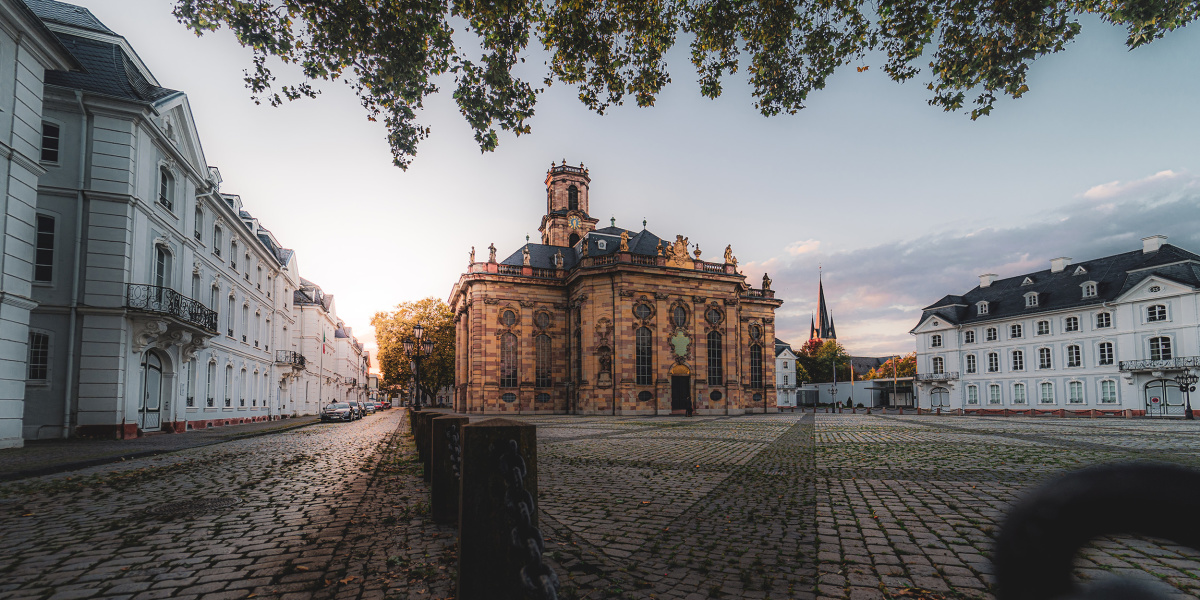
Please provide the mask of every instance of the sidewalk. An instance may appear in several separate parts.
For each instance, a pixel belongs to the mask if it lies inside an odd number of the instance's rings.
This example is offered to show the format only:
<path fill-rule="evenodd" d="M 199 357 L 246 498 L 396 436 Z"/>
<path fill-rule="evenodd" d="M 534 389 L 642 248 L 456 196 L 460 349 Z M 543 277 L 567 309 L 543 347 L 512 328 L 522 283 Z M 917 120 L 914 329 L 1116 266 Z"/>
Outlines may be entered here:
<path fill-rule="evenodd" d="M 108 463 L 222 443 L 236 439 L 271 434 L 307 426 L 319 422 L 319 417 L 307 416 L 280 420 L 209 428 L 177 434 L 159 434 L 127 440 L 60 439 L 50 440 L 27 440 L 24 448 L 0 449 L 0 482 L 75 470 Z"/>

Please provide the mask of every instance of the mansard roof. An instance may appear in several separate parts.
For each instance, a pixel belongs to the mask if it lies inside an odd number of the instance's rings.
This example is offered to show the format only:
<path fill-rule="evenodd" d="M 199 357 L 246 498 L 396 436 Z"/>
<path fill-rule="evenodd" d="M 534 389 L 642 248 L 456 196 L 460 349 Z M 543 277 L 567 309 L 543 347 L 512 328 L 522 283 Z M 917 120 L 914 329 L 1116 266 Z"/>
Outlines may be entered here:
<path fill-rule="evenodd" d="M 63 33 L 55 33 L 60 41 L 83 66 L 85 71 L 78 72 L 48 71 L 45 76 L 45 84 L 86 91 L 138 102 L 151 103 L 181 92 L 158 86 L 150 82 L 138 68 L 134 62 L 118 44 L 85 38 Z"/>
<path fill-rule="evenodd" d="M 117 35 L 112 31 L 101 22 L 86 8 L 52 0 L 24 0 L 25 4 L 40 18 L 44 21 L 111 35 Z"/>
<path fill-rule="evenodd" d="M 949 295 L 924 308 L 920 321 L 935 315 L 955 324 L 967 324 L 1090 306 L 1113 301 L 1150 276 L 1157 276 L 1200 289 L 1200 255 L 1164 243 L 1156 252 L 1137 250 L 1072 264 L 1057 273 L 1049 269 L 996 280 L 988 287 L 976 287 L 962 296 Z M 1097 284 L 1097 296 L 1083 298 L 1082 284 L 1089 281 Z M 1031 292 L 1038 293 L 1038 306 L 1026 308 L 1025 295 Z M 974 306 L 981 301 L 988 302 L 988 313 L 980 315 Z M 1078 265 L 1084 267 L 1084 272 L 1076 275 Z M 1027 278 L 1034 283 L 1022 285 Z"/>
<path fill-rule="evenodd" d="M 636 232 L 613 226 L 590 231 L 584 238 L 588 244 L 588 255 L 593 257 L 614 254 L 620 250 L 619 238 L 623 231 L 629 234 L 629 247 L 631 253 L 649 256 L 657 256 L 657 249 L 661 239 L 647 230 Z M 542 268 L 554 268 L 553 258 L 557 251 L 562 251 L 564 259 L 564 269 L 573 269 L 579 261 L 574 248 L 529 243 L 531 267 Z M 501 262 L 501 264 L 517 266 L 523 265 L 523 245 Z M 602 239 L 606 240 L 605 248 L 601 250 L 596 242 Z"/>

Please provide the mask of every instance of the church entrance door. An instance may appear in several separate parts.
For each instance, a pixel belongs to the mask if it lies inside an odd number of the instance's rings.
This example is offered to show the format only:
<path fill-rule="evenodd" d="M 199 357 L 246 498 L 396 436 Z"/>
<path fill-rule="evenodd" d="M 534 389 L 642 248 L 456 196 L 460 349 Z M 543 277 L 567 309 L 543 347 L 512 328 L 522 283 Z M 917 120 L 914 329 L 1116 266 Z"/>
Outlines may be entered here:
<path fill-rule="evenodd" d="M 691 380 L 691 376 L 672 376 L 672 412 L 681 411 L 686 411 L 690 407 L 691 401 L 690 394 Z"/>

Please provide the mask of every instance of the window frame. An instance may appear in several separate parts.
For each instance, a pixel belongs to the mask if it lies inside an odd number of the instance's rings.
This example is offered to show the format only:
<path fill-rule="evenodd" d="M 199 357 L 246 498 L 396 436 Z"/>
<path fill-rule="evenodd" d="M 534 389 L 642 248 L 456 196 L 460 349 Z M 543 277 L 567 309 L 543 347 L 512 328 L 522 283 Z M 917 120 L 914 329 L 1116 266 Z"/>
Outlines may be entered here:
<path fill-rule="evenodd" d="M 990 327 L 985 330 L 985 341 L 998 341 L 998 328 L 994 327 Z"/>
<path fill-rule="evenodd" d="M 1079 332 L 1081 329 L 1080 319 L 1076 316 L 1069 316 L 1064 319 L 1064 332 Z"/>
<path fill-rule="evenodd" d="M 1165 322 L 1169 321 L 1169 312 L 1166 304 L 1154 304 L 1146 307 L 1145 314 L 1145 323 L 1158 322 Z"/>
<path fill-rule="evenodd" d="M 1082 353 L 1082 349 L 1080 345 L 1076 344 L 1070 344 L 1065 348 L 1066 356 L 1066 368 L 1077 368 L 1083 366 Z"/>
<path fill-rule="evenodd" d="M 1014 382 L 1013 387 L 1013 404 L 1020 404 L 1022 405 L 1027 404 L 1027 392 L 1025 383 L 1021 382 Z"/>
<path fill-rule="evenodd" d="M 1036 292 L 1030 292 L 1024 295 L 1025 299 L 1025 308 L 1035 308 L 1039 306 L 1039 294 Z"/>
<path fill-rule="evenodd" d="M 1086 404 L 1086 394 L 1084 388 L 1083 382 L 1078 380 L 1072 380 L 1068 382 L 1068 393 L 1067 404 Z M 1075 395 L 1077 391 L 1079 395 Z"/>
<path fill-rule="evenodd" d="M 941 374 L 945 373 L 944 362 L 944 358 L 939 356 L 931 357 L 931 364 L 932 374 Z"/>
<path fill-rule="evenodd" d="M 978 367 L 977 362 L 977 357 L 973 354 L 967 354 L 965 358 L 965 372 L 969 374 L 973 374 L 977 373 Z"/>
<path fill-rule="evenodd" d="M 1100 404 L 1115 404 L 1119 402 L 1118 387 L 1116 381 L 1111 379 L 1104 379 L 1099 381 L 1100 387 Z M 1106 387 L 1111 387 L 1112 394 L 1109 400 L 1110 396 L 1106 393 Z"/>
<path fill-rule="evenodd" d="M 931 347 L 936 348 L 941 348 L 943 345 L 943 336 L 940 334 L 932 334 L 930 339 L 930 343 Z"/>
<path fill-rule="evenodd" d="M 1095 314 L 1095 326 L 1097 329 L 1112 328 L 1112 313 L 1107 311 L 1103 311 Z M 1102 323 L 1103 318 L 1103 325 Z"/>
<path fill-rule="evenodd" d="M 55 271 L 54 267 L 57 239 L 57 216 L 38 211 L 35 215 L 34 232 L 34 250 L 32 283 L 36 285 L 53 285 Z M 49 222 L 50 228 L 49 232 L 43 231 L 43 222 Z M 40 270 L 49 270 L 49 275 L 44 278 L 40 276 Z M 42 245 L 48 239 L 48 245 Z"/>
<path fill-rule="evenodd" d="M 763 360 L 762 355 L 763 349 L 760 344 L 754 343 L 749 347 L 750 359 L 750 389 L 763 389 Z"/>
<path fill-rule="evenodd" d="M 1023 339 L 1023 324 L 1018 323 L 1016 324 L 1010 324 L 1010 339 Z"/>
<path fill-rule="evenodd" d="M 1024 354 L 1022 349 L 1013 349 L 1010 354 L 1011 371 L 1024 371 Z"/>
<path fill-rule="evenodd" d="M 724 377 L 723 370 L 723 335 L 718 330 L 710 330 L 706 336 L 707 372 L 707 377 L 708 385 L 722 385 Z"/>
<path fill-rule="evenodd" d="M 1036 336 L 1050 335 L 1050 322 L 1047 320 L 1039 320 L 1036 324 Z"/>
<path fill-rule="evenodd" d="M 642 326 L 635 330 L 635 385 L 653 385 L 653 334 L 650 328 Z"/>
<path fill-rule="evenodd" d="M 165 164 L 159 164 L 158 188 L 156 194 L 156 204 L 161 205 L 169 211 L 174 213 L 177 180 L 171 168 Z"/>
<path fill-rule="evenodd" d="M 1000 372 L 999 363 L 999 356 L 997 352 L 989 352 L 987 355 L 988 370 L 987 372 L 991 373 L 995 373 Z"/>
<path fill-rule="evenodd" d="M 26 366 L 25 381 L 27 385 L 43 386 L 48 385 L 51 380 L 51 368 L 52 334 L 48 331 L 34 328 L 30 328 L 27 337 Z M 42 359 L 35 363 L 35 353 Z M 35 368 L 40 369 L 41 373 L 35 373 Z M 35 341 L 42 342 L 35 345 Z M 36 378 L 35 375 L 42 375 Z"/>
<path fill-rule="evenodd" d="M 535 337 L 535 388 L 550 388 L 553 384 L 552 370 L 553 354 L 553 344 L 551 338 L 543 332 Z"/>
<path fill-rule="evenodd" d="M 1149 356 L 1151 360 L 1170 360 L 1174 358 L 1173 351 L 1173 344 L 1170 336 L 1163 335 L 1161 336 L 1155 336 L 1148 339 Z"/>
<path fill-rule="evenodd" d="M 54 165 L 61 165 L 62 149 L 62 123 L 50 119 L 42 118 L 39 145 L 39 162 Z M 53 158 L 47 158 L 47 139 L 54 139 Z M 56 130 L 54 136 L 49 136 L 46 129 L 48 125 L 52 127 Z"/>
<path fill-rule="evenodd" d="M 988 395 L 989 405 L 1001 405 L 1002 403 L 1001 385 L 994 383 L 988 385 L 989 397 Z"/>
<path fill-rule="evenodd" d="M 1053 361 L 1052 352 L 1049 347 L 1040 347 L 1038 350 L 1038 370 L 1046 370 L 1053 369 Z"/>
<path fill-rule="evenodd" d="M 1055 404 L 1055 390 L 1052 382 L 1045 381 L 1039 383 L 1039 404 L 1047 404 L 1051 405 Z M 1047 391 L 1049 391 L 1049 395 L 1047 398 Z"/>
<path fill-rule="evenodd" d="M 1106 366 L 1115 364 L 1115 345 L 1109 341 L 1102 341 L 1098 343 L 1097 348 L 1098 366 Z"/>
<path fill-rule="evenodd" d="M 964 344 L 971 344 L 975 343 L 976 336 L 974 330 L 968 330 L 964 332 Z"/>
<path fill-rule="evenodd" d="M 974 384 L 967 385 L 967 392 L 966 405 L 976 406 L 979 405 L 979 399 L 978 386 Z"/>

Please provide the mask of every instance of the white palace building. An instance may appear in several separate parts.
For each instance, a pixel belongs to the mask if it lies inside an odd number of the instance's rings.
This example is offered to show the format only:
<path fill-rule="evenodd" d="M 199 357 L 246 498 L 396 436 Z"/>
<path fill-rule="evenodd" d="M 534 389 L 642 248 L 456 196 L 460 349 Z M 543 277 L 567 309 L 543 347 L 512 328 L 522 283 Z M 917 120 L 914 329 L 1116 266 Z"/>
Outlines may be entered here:
<path fill-rule="evenodd" d="M 1051 259 L 1049 269 L 1002 279 L 993 274 L 980 275 L 980 285 L 963 295 L 948 295 L 924 309 L 920 322 L 911 332 L 916 338 L 918 404 L 921 408 L 979 414 L 1041 414 L 1183 416 L 1186 397 L 1175 377 L 1200 369 L 1200 256 L 1167 243 L 1165 236 L 1144 237 L 1142 249 L 1077 263 L 1068 258 Z"/>
<path fill-rule="evenodd" d="M 221 191 L 221 174 L 207 162 L 185 93 L 163 87 L 126 41 L 83 8 L 50 0 L 0 0 L 0 78 L 0 135 L 8 141 L 0 161 L 0 181 L 5 186 L 0 258 L 0 448 L 22 445 L 24 440 L 87 435 L 125 437 L 311 414 L 327 401 L 366 398 L 368 354 L 336 315 L 333 297 L 300 276 L 297 258 L 247 210 L 241 197 Z"/>

